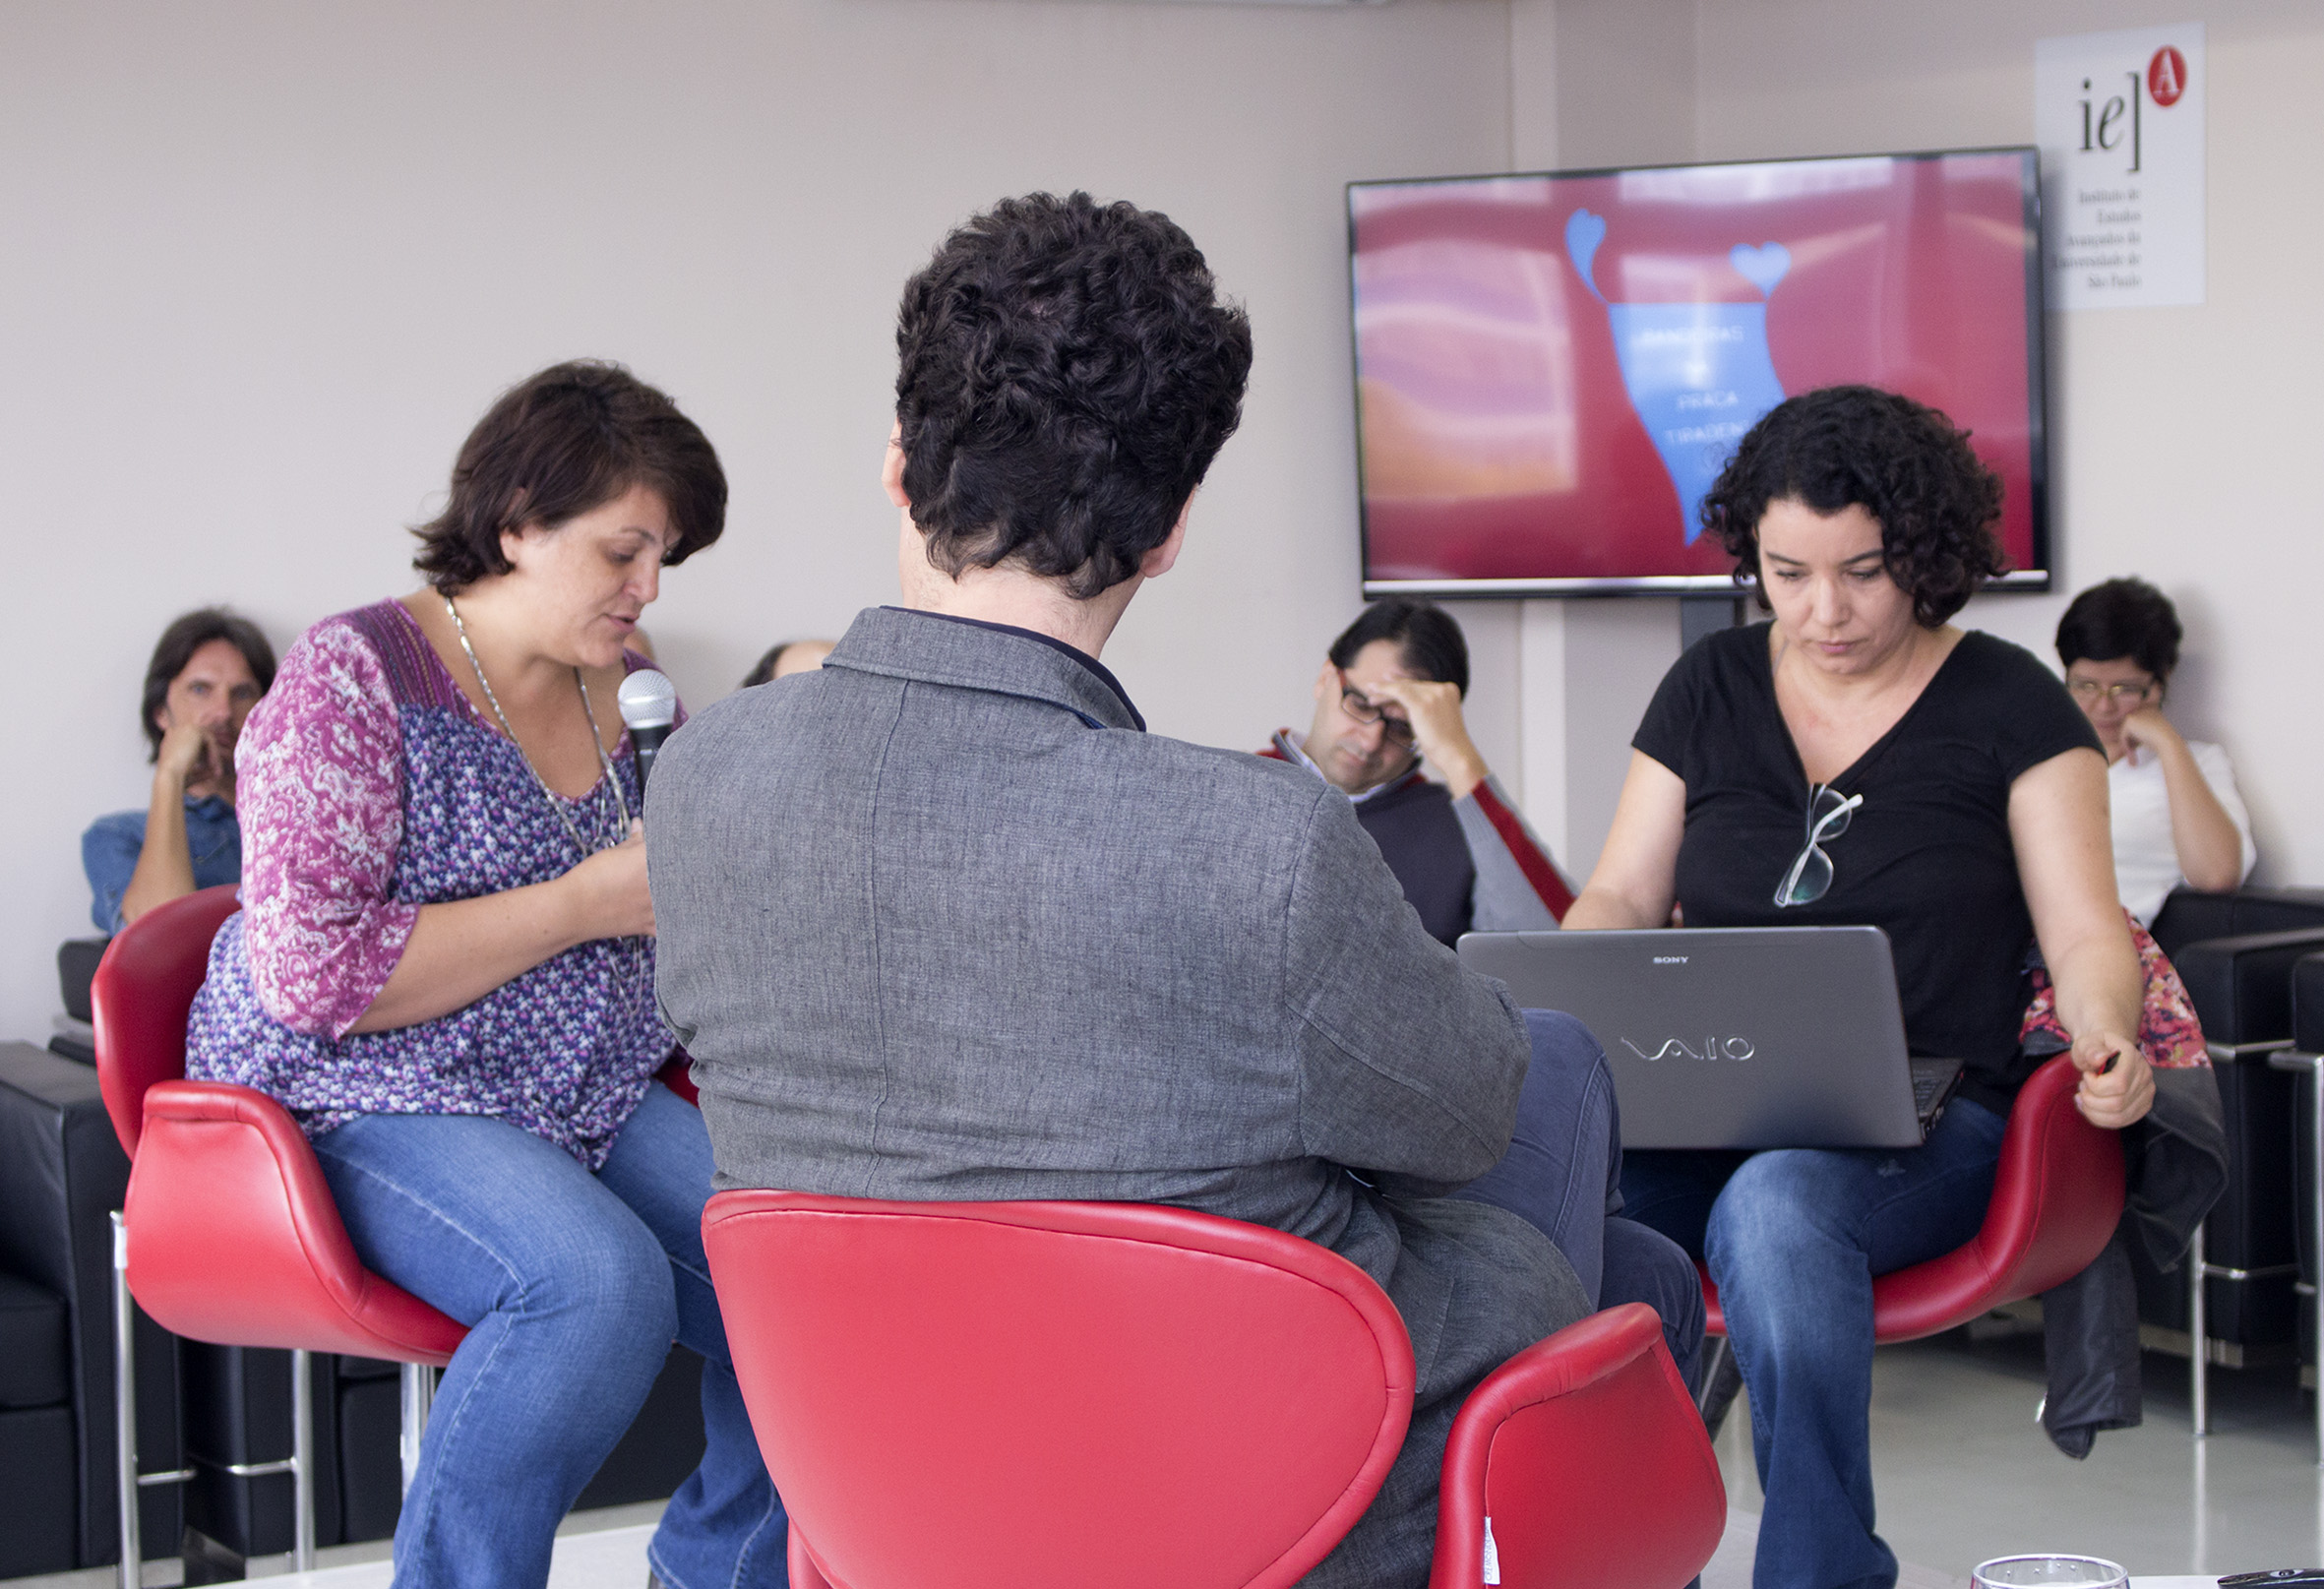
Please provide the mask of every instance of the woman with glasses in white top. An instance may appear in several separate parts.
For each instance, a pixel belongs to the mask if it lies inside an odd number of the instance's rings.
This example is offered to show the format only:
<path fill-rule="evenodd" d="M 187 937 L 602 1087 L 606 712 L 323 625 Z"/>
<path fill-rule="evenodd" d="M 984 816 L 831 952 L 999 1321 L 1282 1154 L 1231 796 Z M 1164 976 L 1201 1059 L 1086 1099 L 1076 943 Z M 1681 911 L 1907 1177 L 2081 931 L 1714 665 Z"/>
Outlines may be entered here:
<path fill-rule="evenodd" d="M 1999 573 L 2000 483 L 1941 413 L 1873 388 L 1842 386 L 1788 398 L 1751 428 L 1703 504 L 1703 527 L 1721 537 L 1773 621 L 1706 636 L 1670 670 L 1644 717 L 1607 848 L 1563 924 L 1567 930 L 1659 927 L 1679 904 L 1689 927 L 1875 924 L 1891 939 L 1910 1048 L 1964 1061 L 1961 1088 L 1921 1148 L 1625 1153 L 1622 1211 L 1703 1256 L 1720 1289 L 1731 1345 L 1749 1394 L 1754 1453 L 1765 1498 L 1753 1570 L 1756 1589 L 1893 1585 L 1896 1558 L 1874 1532 L 1868 1415 L 1873 1346 L 1871 1278 L 1944 1253 L 1975 1236 L 1989 1200 L 2011 1098 L 2041 1061 L 2020 1051 L 2028 948 L 2040 944 L 2083 1080 L 2077 1102 L 2092 1123 L 2118 1130 L 2148 1112 L 2155 1084 L 2137 1045 L 2143 980 L 2108 857 L 2105 763 L 2095 734 L 2054 675 L 2023 648 L 1949 624 L 1978 583 Z"/>
<path fill-rule="evenodd" d="M 2160 590 L 2138 579 L 2116 579 L 2095 585 L 2076 596 L 2061 620 L 2054 640 L 2069 690 L 2097 732 L 2109 762 L 2110 824 L 2116 882 L 2122 902 L 2143 925 L 2151 925 L 2171 890 L 2182 884 L 2203 891 L 2232 890 L 2248 876 L 2257 860 L 2249 821 L 2225 751 L 2216 744 L 2184 739 L 2162 711 L 2170 677 L 2177 662 L 2182 630 L 2171 603 Z"/>

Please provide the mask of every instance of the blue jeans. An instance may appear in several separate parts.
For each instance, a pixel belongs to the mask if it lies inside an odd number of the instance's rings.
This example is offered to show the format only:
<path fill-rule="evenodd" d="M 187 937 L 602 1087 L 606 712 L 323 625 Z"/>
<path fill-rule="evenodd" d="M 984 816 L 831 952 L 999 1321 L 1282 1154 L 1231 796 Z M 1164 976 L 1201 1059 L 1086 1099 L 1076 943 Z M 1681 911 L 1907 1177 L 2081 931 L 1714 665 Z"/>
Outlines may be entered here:
<path fill-rule="evenodd" d="M 1912 1150 L 1777 1150 L 1754 1153 L 1634 1152 L 1626 1158 L 1621 1187 L 1630 1214 L 1706 1258 L 1721 1296 L 1730 1341 L 1748 1391 L 1755 1464 L 1765 1498 L 1754 1566 L 1754 1589 L 1888 1589 L 1897 1579 L 1896 1557 L 1874 1531 L 1868 1418 L 1873 1348 L 1872 1278 L 1943 1254 L 1974 1238 L 1988 1208 L 2006 1121 L 1976 1103 L 1956 1098 L 1923 1146 Z"/>
<path fill-rule="evenodd" d="M 764 1467 L 736 1382 L 699 1229 L 713 1168 L 701 1115 L 657 1082 L 622 1130 L 602 1170 L 593 1176 L 566 1152 L 513 1125 L 483 1116 L 367 1115 L 322 1136 L 314 1146 L 358 1253 L 370 1268 L 471 1328 L 443 1377 L 394 1542 L 397 1589 L 546 1584 L 554 1530 L 638 1413 L 674 1338 L 702 1355 L 706 1454 L 670 1501 L 648 1552 L 653 1571 L 673 1589 L 784 1585 L 787 1518 Z"/>
<path fill-rule="evenodd" d="M 1698 1277 L 1687 1253 L 1666 1236 L 1618 1214 L 1623 1210 L 1619 1112 L 1604 1052 L 1580 1020 L 1555 1010 L 1525 1010 L 1533 1054 L 1520 1097 L 1512 1142 L 1498 1163 L 1454 1195 L 1499 1206 L 1524 1218 L 1550 1237 L 1568 1259 L 1594 1308 L 1636 1301 L 1653 1307 L 1662 1320 L 1667 1345 L 1682 1374 L 1692 1383 L 1706 1316 Z"/>

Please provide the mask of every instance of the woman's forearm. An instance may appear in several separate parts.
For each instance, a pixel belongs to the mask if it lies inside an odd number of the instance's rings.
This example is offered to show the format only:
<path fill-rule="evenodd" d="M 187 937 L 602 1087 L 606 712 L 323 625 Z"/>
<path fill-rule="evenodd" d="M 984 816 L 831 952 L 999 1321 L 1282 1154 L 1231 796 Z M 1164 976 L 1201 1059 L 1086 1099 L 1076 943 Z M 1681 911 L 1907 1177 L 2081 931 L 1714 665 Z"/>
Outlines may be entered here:
<path fill-rule="evenodd" d="M 2242 840 L 2239 831 L 2182 740 L 2167 748 L 2158 747 L 2167 792 L 2174 849 L 2181 873 L 2193 888 L 2215 892 L 2232 890 L 2242 878 Z"/>
<path fill-rule="evenodd" d="M 2069 1033 L 2077 1037 L 2093 1032 L 2108 1032 L 2135 1040 L 2141 1026 L 2144 982 L 2136 950 L 2125 928 L 2117 933 L 2092 932 L 2052 954 L 2045 945 L 2045 954 L 2056 995 L 2056 1014 Z"/>
<path fill-rule="evenodd" d="M 408 1026 L 461 1009 L 510 980 L 589 938 L 570 896 L 569 877 L 460 901 L 423 905 L 392 973 L 370 1006 L 348 1030 L 351 1035 Z"/>
<path fill-rule="evenodd" d="M 1592 883 L 1576 898 L 1560 925 L 1566 930 L 1603 930 L 1645 929 L 1667 925 L 1669 909 L 1663 911 L 1661 919 L 1650 919 L 1650 913 L 1632 900 L 1612 888 Z"/>
<path fill-rule="evenodd" d="M 2009 827 L 2027 902 L 2055 993 L 2057 1018 L 2076 1039 L 2102 1034 L 2127 1041 L 2137 1036 L 2144 982 L 2126 917 L 2117 897 L 2108 818 L 2106 763 L 2094 750 L 2074 748 L 2020 774 L 2010 789 Z"/>
<path fill-rule="evenodd" d="M 1685 786 L 1678 774 L 1641 752 L 1633 751 L 1612 827 L 1590 879 L 1560 923 L 1567 930 L 1654 929 L 1669 925 L 1674 901 L 1677 862 L 1684 827 Z"/>
<path fill-rule="evenodd" d="M 144 838 L 136 866 L 121 898 L 121 916 L 125 924 L 159 905 L 194 892 L 195 883 L 184 809 L 185 780 L 163 768 L 155 769 Z"/>

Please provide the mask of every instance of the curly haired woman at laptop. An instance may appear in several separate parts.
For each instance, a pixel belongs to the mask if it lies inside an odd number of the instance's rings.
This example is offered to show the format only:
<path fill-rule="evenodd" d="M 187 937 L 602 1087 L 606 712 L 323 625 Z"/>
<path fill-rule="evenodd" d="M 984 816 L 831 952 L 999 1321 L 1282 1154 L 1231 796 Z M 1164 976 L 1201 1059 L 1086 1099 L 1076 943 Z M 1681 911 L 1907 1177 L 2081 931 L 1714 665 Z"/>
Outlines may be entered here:
<path fill-rule="evenodd" d="M 1896 1558 L 1874 1532 L 1868 1422 L 1873 1338 L 1871 1278 L 1959 1248 L 1981 1227 L 2013 1095 L 2040 1061 L 2019 1054 L 2026 948 L 2039 942 L 2083 1078 L 2077 1104 L 2094 1125 L 2120 1130 L 2147 1113 L 2155 1084 L 2139 1050 L 2141 965 L 2115 893 L 2108 829 L 2107 764 L 2089 723 L 2057 678 L 2021 647 L 1947 623 L 1981 581 L 2004 569 L 1995 535 L 2002 486 L 1944 416 L 1908 398 L 1864 387 L 1835 387 L 1787 399 L 1746 434 L 1702 510 L 1773 620 L 1709 636 L 1671 668 L 1642 721 L 1610 839 L 1595 873 L 1563 923 L 1570 930 L 1663 925 L 1679 903 L 1689 927 L 1873 924 L 1892 939 L 1911 1049 L 1966 1062 L 1960 1092 L 1920 1149 L 1631 1153 L 1622 1176 L 1626 1212 L 1707 1257 L 1749 1397 L 1755 1459 L 1766 1497 L 1753 1579 L 1758 1588 L 1894 1584 Z"/>

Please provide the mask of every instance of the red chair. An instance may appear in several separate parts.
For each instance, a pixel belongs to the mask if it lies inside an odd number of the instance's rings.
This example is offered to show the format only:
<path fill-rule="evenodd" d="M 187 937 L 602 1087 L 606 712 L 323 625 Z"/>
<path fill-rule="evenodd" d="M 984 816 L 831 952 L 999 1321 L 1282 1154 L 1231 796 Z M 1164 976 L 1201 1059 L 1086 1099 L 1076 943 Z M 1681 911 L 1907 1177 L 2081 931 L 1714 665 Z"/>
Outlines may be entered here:
<path fill-rule="evenodd" d="M 703 1229 L 737 1372 L 770 1472 L 791 1513 L 790 1576 L 797 1589 L 1271 1589 L 1292 1583 L 1322 1559 L 1370 1504 L 1401 1446 L 1414 1397 L 1412 1351 L 1396 1309 L 1367 1275 L 1325 1249 L 1273 1230 L 1179 1209 L 1114 1202 L 910 1203 L 735 1191 L 710 1199 Z M 1473 1394 L 1457 1418 L 1446 1456 L 1434 1586 L 1588 1584 L 1610 1589 L 1678 1589 L 1710 1558 L 1725 1524 L 1725 1495 L 1708 1442 L 1649 1309 L 1633 1305 L 1590 1318 L 1511 1359 Z"/>
<path fill-rule="evenodd" d="M 2041 1294 L 2077 1274 L 2098 1256 L 2117 1227 L 2124 1200 L 2124 1172 L 2119 1133 L 2090 1125 L 2074 1105 L 2080 1077 L 2068 1057 L 2047 1062 L 2022 1088 L 2011 1110 L 1988 1209 L 1978 1235 L 1962 1247 L 1933 1259 L 1877 1277 L 1873 1281 L 1875 1340 L 1883 1345 L 1923 1338 L 1970 1321 L 1994 1309 Z M 1726 1330 L 1717 1288 L 1705 1269 L 1702 1277 L 1710 1334 L 1723 1338 Z"/>
<path fill-rule="evenodd" d="M 314 1154 L 300 1130 L 276 1102 L 247 1087 L 183 1079 L 187 1012 L 206 973 L 211 942 L 237 905 L 231 886 L 176 899 L 142 916 L 113 938 L 93 977 L 92 1003 L 101 1094 L 133 1168 L 123 1208 L 113 1219 L 117 1418 L 123 1585 L 140 1583 L 137 1487 L 187 1475 L 140 1475 L 136 1457 L 130 1296 L 163 1328 L 194 1339 L 235 1346 L 286 1348 L 292 1352 L 293 1455 L 285 1462 L 233 1465 L 238 1476 L 288 1472 L 295 1483 L 294 1562 L 311 1571 L 315 1551 L 310 1352 L 344 1353 L 403 1363 L 403 1469 L 408 1488 L 434 1383 L 431 1369 L 447 1363 L 466 1328 L 365 1269 L 356 1256 Z"/>

